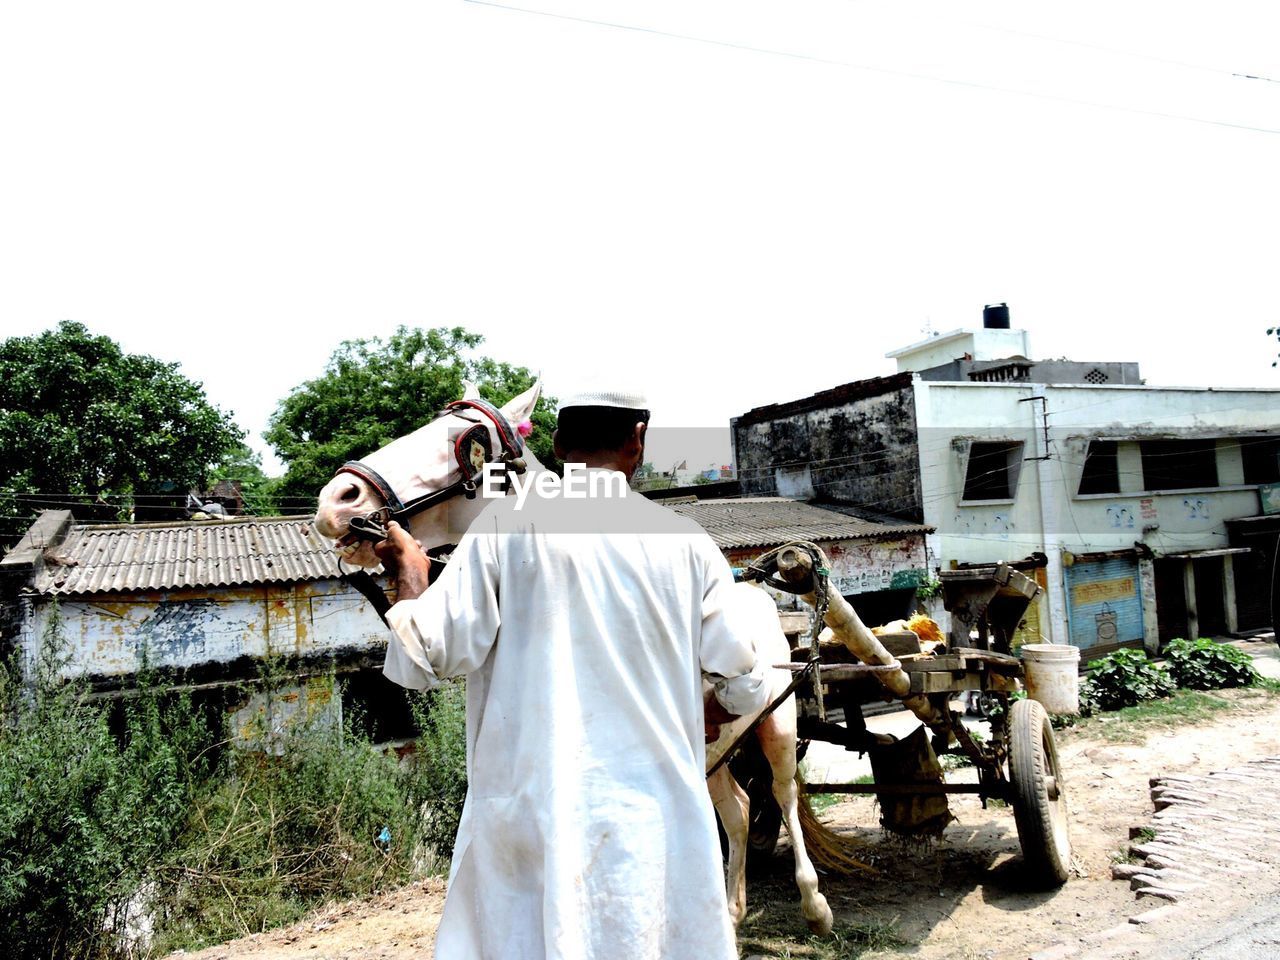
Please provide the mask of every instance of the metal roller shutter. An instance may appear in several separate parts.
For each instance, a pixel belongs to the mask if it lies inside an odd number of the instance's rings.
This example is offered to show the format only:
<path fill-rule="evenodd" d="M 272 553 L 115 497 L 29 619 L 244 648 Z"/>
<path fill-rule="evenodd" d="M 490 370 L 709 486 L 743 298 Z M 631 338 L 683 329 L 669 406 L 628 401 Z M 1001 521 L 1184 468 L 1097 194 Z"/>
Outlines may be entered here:
<path fill-rule="evenodd" d="M 1109 558 L 1097 561 L 1079 561 L 1065 568 L 1070 641 L 1090 656 L 1099 656 L 1117 648 L 1143 642 L 1143 619 L 1138 565 L 1135 558 Z"/>

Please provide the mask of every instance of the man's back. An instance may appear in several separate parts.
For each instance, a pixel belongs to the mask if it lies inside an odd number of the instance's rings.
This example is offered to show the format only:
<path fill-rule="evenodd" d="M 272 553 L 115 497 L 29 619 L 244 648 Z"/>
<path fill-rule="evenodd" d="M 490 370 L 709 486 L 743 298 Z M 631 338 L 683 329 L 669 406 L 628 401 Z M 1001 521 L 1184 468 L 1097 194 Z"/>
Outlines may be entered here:
<path fill-rule="evenodd" d="M 641 957 L 667 960 L 733 957 L 713 819 L 703 776 L 701 676 L 704 669 L 726 676 L 750 673 L 754 659 L 748 642 L 728 625 L 731 582 L 724 560 L 697 527 L 635 494 L 579 500 L 530 498 L 519 511 L 511 498 L 494 505 L 475 522 L 438 586 L 425 594 L 413 619 L 425 650 L 434 644 L 444 653 L 431 664 L 439 675 L 468 674 L 469 793 L 456 848 L 451 892 L 436 954 L 442 958 Z M 439 638 L 423 636 L 421 627 L 454 625 Z"/>
<path fill-rule="evenodd" d="M 609 499 L 529 501 L 519 514 L 504 504 L 495 514 L 500 633 L 493 650 L 479 748 L 492 738 L 512 744 L 514 757 L 540 755 L 534 742 L 553 736 L 563 765 L 606 763 L 615 772 L 630 764 L 655 764 L 701 779 L 702 744 L 700 647 L 703 593 L 709 576 L 705 536 L 668 511 L 634 495 L 621 502 Z M 514 785 L 537 773 L 521 766 L 491 774 Z M 586 522 L 600 532 L 579 532 Z M 480 780 L 479 789 L 499 788 Z"/>

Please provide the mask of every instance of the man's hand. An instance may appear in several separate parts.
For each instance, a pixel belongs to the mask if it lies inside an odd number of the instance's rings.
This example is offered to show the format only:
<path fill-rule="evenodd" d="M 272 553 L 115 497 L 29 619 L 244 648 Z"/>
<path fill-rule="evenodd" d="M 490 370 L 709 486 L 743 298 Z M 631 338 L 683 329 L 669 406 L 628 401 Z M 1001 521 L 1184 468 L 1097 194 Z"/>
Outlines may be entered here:
<path fill-rule="evenodd" d="M 396 579 L 398 600 L 413 599 L 424 593 L 429 585 L 430 560 L 421 547 L 400 524 L 390 520 L 387 524 L 387 538 L 374 545 L 373 549 L 388 573 Z"/>
<path fill-rule="evenodd" d="M 738 719 L 737 715 L 727 711 L 715 696 L 714 691 L 708 690 L 704 697 L 704 739 L 706 743 L 712 743 L 719 739 L 722 725 Z"/>

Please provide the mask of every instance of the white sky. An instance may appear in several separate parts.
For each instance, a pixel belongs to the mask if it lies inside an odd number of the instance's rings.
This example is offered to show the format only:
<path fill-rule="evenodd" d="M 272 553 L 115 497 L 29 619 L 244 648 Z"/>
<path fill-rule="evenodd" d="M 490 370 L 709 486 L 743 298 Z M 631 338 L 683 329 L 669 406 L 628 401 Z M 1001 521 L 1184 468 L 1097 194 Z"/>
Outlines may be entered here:
<path fill-rule="evenodd" d="M 320 370 L 342 338 L 388 334 L 398 325 L 462 325 L 486 336 L 485 353 L 542 371 L 548 391 L 564 395 L 584 368 L 646 384 L 658 426 L 720 426 L 745 409 L 895 369 L 884 353 L 936 331 L 979 325 L 982 304 L 1006 300 L 1038 357 L 1138 360 L 1149 383 L 1280 386 L 1266 327 L 1280 324 L 1280 8 L 1272 1 L 1033 4 L 1005 2 L 516 0 L 553 17 L 460 0 L 363 3 L 5 3 L 0 20 L 0 336 L 34 333 L 72 318 L 136 351 L 175 361 L 257 438 L 279 398 Z"/>

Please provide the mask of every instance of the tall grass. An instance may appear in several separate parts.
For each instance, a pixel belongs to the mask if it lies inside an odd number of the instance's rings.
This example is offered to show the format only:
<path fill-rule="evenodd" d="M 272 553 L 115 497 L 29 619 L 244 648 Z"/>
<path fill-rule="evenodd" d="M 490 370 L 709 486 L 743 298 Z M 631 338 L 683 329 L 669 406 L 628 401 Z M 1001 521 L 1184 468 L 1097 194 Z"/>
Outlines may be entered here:
<path fill-rule="evenodd" d="M 441 684 L 434 691 L 411 698 L 411 708 L 419 735 L 409 769 L 410 799 L 424 814 L 422 839 L 427 849 L 440 861 L 452 853 L 467 788 L 465 745 L 465 685 L 458 680 Z"/>
<path fill-rule="evenodd" d="M 154 955 L 180 947 L 196 947 L 290 921 L 326 900 L 362 895 L 403 882 L 451 848 L 466 782 L 462 690 L 450 684 L 416 704 L 414 713 L 423 729 L 418 752 L 406 764 L 327 715 L 305 717 L 271 738 L 270 750 L 233 748 L 185 696 L 173 696 L 145 680 L 137 695 L 114 707 L 90 697 L 84 685 L 60 679 L 65 660 L 55 613 L 29 677 L 11 661 L 0 674 L 0 943 L 6 956 L 75 960 Z"/>
<path fill-rule="evenodd" d="M 340 727 L 312 720 L 288 729 L 277 743 L 281 754 L 228 750 L 217 777 L 197 793 L 178 840 L 156 866 L 159 943 L 167 947 L 195 946 L 224 940 L 295 920 L 320 902 L 371 892 L 409 878 L 421 832 L 420 817 L 405 799 L 405 774 L 393 759 Z"/>

